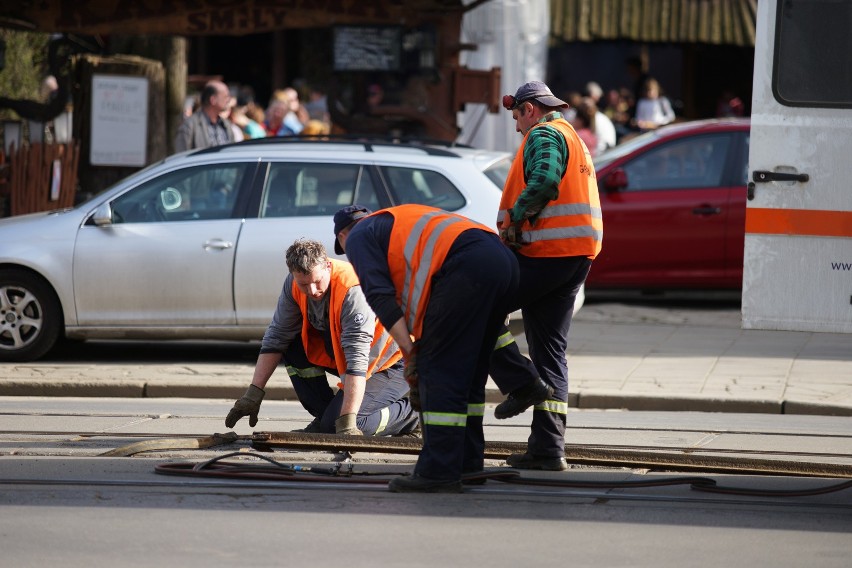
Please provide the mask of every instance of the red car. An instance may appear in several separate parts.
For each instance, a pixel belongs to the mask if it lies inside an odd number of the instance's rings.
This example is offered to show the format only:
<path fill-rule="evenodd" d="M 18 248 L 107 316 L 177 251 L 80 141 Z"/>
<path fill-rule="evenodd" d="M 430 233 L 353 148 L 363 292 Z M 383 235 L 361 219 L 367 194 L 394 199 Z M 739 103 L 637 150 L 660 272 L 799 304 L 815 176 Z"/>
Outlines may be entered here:
<path fill-rule="evenodd" d="M 595 160 L 604 224 L 603 250 L 594 263 L 586 282 L 587 289 L 629 289 L 638 290 L 689 289 L 741 289 L 742 279 L 750 120 L 746 119 L 719 119 L 674 124 L 635 137 L 602 154 Z"/>

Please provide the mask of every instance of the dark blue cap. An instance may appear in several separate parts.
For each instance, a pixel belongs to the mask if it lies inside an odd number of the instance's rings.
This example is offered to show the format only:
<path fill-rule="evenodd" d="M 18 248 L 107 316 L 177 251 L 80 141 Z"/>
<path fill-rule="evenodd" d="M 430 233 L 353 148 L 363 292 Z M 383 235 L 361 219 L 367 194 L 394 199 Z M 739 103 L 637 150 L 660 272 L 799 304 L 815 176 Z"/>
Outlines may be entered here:
<path fill-rule="evenodd" d="M 340 232 L 348 226 L 372 213 L 369 208 L 354 204 L 343 208 L 336 212 L 334 216 L 334 230 L 335 240 L 334 249 L 336 254 L 340 255 L 344 254 L 337 237 Z"/>

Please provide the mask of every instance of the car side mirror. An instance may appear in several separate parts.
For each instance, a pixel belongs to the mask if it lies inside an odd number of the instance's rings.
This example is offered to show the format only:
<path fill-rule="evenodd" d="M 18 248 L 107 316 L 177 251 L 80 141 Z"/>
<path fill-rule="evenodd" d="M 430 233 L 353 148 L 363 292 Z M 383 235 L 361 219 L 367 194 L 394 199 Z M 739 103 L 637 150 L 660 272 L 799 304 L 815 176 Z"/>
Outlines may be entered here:
<path fill-rule="evenodd" d="M 102 203 L 95 211 L 91 218 L 93 223 L 97 226 L 109 225 L 113 223 L 113 215 L 110 203 Z"/>
<path fill-rule="evenodd" d="M 623 169 L 619 168 L 611 172 L 604 180 L 604 188 L 608 191 L 619 191 L 628 187 L 628 178 L 626 173 Z"/>

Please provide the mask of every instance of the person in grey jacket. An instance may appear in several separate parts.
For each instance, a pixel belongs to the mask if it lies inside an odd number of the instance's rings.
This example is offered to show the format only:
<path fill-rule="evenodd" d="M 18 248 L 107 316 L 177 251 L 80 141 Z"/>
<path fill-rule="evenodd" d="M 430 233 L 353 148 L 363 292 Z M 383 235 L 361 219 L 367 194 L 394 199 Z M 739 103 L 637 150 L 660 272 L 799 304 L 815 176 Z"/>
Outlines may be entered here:
<path fill-rule="evenodd" d="M 198 149 L 230 143 L 235 141 L 233 129 L 229 120 L 222 118 L 221 114 L 228 109 L 231 98 L 230 91 L 225 83 L 215 80 L 207 83 L 201 92 L 201 105 L 199 109 L 185 120 L 178 129 L 174 142 L 175 152 L 179 152 L 191 149 Z"/>
<path fill-rule="evenodd" d="M 251 384 L 243 397 L 236 402 L 224 423 L 231 429 L 241 417 L 248 416 L 250 426 L 255 426 L 265 386 L 280 363 L 284 363 L 300 402 L 315 419 L 302 431 L 354 435 L 402 435 L 416 432 L 420 420 L 407 397 L 409 388 L 404 376 L 400 350 L 368 305 L 352 266 L 347 262 L 329 258 L 323 245 L 316 241 L 300 239 L 287 249 L 286 258 L 289 273 L 285 280 L 274 316 L 264 336 Z M 326 373 L 340 377 L 339 390 L 335 393 L 328 382 Z"/>

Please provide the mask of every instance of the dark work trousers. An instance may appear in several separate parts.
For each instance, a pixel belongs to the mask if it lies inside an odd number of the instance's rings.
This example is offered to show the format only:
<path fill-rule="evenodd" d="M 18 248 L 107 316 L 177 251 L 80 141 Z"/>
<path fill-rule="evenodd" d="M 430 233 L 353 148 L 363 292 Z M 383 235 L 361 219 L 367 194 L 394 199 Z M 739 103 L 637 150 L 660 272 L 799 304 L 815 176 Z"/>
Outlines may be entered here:
<path fill-rule="evenodd" d="M 527 385 L 538 377 L 539 373 L 529 358 L 522 354 L 508 327 L 504 324 L 500 329 L 489 366 L 489 374 L 501 392 L 505 395 L 519 388 Z"/>
<path fill-rule="evenodd" d="M 567 337 L 572 319 L 575 299 L 589 271 L 592 261 L 585 257 L 529 257 L 516 254 L 520 270 L 520 283 L 514 309 L 521 308 L 530 357 L 541 378 L 554 388 L 554 398 L 534 407 L 528 450 L 533 455 L 544 457 L 563 456 L 568 396 Z"/>
<path fill-rule="evenodd" d="M 482 471 L 484 462 L 484 445 L 483 422 L 486 383 L 490 356 L 493 351 L 497 335 L 518 286 L 518 266 L 513 254 L 492 234 L 480 232 L 470 241 L 466 231 L 451 249 L 442 267 L 433 278 L 431 292 L 424 316 L 422 336 L 418 341 L 417 367 L 422 414 L 423 444 L 414 472 L 423 477 L 442 480 L 459 480 L 463 472 Z"/>
<path fill-rule="evenodd" d="M 403 365 L 401 361 L 389 368 L 374 374 L 366 381 L 365 394 L 356 419 L 357 427 L 366 435 L 391 436 L 410 431 L 416 426 L 418 419 L 417 413 L 413 411 L 407 395 L 409 387 L 403 376 Z M 320 430 L 325 433 L 335 433 L 335 420 L 339 417 L 343 401 L 343 390 L 334 391 L 329 383 L 325 372 L 338 377 L 336 369 L 318 367 L 309 362 L 300 341 L 293 341 L 284 354 L 282 362 L 286 367 L 292 383 L 301 404 L 314 418 L 320 418 Z"/>

